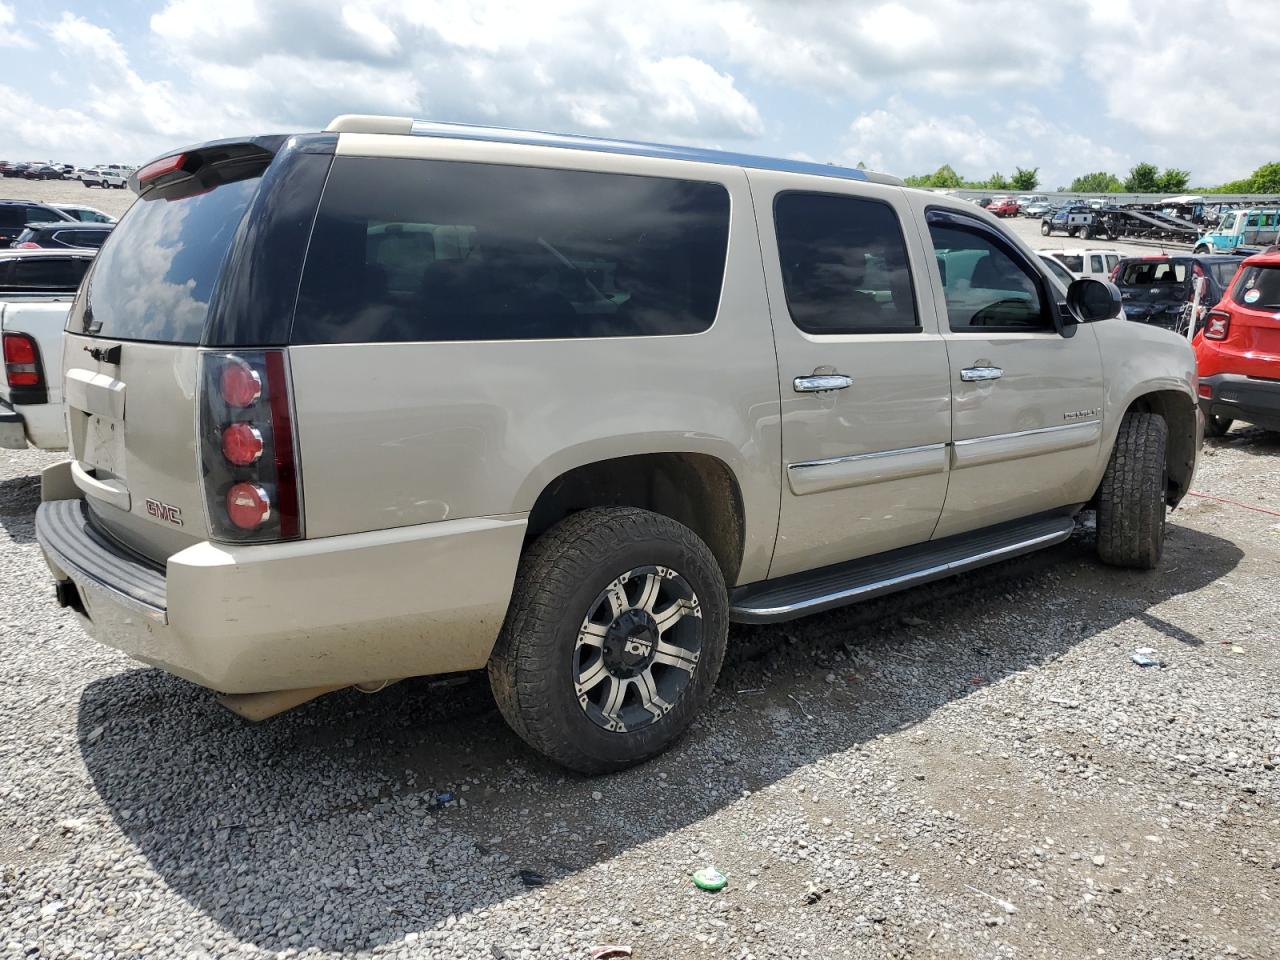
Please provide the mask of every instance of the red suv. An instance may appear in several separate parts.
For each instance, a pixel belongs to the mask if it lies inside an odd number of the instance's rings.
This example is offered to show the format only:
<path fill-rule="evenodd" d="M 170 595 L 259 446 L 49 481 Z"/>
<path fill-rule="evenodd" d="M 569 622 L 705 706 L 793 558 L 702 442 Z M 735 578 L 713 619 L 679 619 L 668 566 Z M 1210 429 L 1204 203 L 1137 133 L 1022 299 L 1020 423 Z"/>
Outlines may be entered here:
<path fill-rule="evenodd" d="M 1004 198 L 997 198 L 986 208 L 989 213 L 992 213 L 998 217 L 1010 217 L 1018 215 L 1020 207 L 1016 200 L 1006 197 Z"/>
<path fill-rule="evenodd" d="M 1280 245 L 1244 260 L 1224 296 L 1206 316 L 1203 327 L 1194 339 L 1198 365 L 1200 405 L 1206 420 L 1206 434 L 1222 437 L 1237 419 L 1271 430 L 1280 430 Z"/>

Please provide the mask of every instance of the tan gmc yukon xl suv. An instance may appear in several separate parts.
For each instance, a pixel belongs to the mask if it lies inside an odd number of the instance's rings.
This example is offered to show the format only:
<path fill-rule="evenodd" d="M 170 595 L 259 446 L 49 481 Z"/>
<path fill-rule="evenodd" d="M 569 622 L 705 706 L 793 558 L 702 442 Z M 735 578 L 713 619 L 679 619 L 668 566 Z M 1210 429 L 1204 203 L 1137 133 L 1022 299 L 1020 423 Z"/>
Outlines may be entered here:
<path fill-rule="evenodd" d="M 64 367 L 72 460 L 45 471 L 36 529 L 63 603 L 105 644 L 218 692 L 242 714 L 259 718 L 336 688 L 486 667 L 501 712 L 525 741 L 566 766 L 590 773 L 620 768 L 660 752 L 687 728 L 717 681 L 731 622 L 780 622 L 1061 542 L 1083 508 L 1095 508 L 1102 561 L 1147 569 L 1159 562 L 1165 513 L 1188 492 L 1201 440 L 1194 359 L 1185 339 L 1119 318 L 1116 289 L 1092 279 L 1061 287 L 1033 252 L 973 206 L 861 171 L 698 150 L 349 115 L 320 134 L 214 142 L 156 160 L 130 179 L 139 197 L 101 251 L 69 317 Z"/>

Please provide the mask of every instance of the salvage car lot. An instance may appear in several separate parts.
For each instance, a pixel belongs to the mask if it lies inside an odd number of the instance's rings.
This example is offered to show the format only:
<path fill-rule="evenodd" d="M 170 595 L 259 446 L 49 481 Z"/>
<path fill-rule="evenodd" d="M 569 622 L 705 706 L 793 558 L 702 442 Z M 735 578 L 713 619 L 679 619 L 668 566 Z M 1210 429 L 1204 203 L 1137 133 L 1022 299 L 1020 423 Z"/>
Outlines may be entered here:
<path fill-rule="evenodd" d="M 1246 428 L 1207 445 L 1195 490 L 1173 519 L 1162 567 L 1151 575 L 1105 568 L 1095 561 L 1088 531 L 1047 552 L 872 604 L 775 627 L 734 628 L 717 699 L 681 745 L 651 763 L 609 778 L 580 780 L 538 758 L 504 727 L 482 681 L 449 688 L 408 681 L 375 696 L 341 693 L 255 728 L 226 713 L 204 691 L 89 642 L 71 615 L 54 611 L 32 528 L 40 466 L 57 458 L 34 452 L 0 452 L 0 855 L 5 950 L 51 956 L 220 955 L 365 949 L 377 955 L 463 957 L 584 956 L 594 943 L 630 943 L 636 957 L 958 956 L 1268 957 L 1280 935 L 1280 708 L 1276 700 L 1280 548 L 1280 436 Z M 688 874 L 712 863 L 730 878 L 719 895 L 696 890 Z M 1142 669 L 1129 658 L 1143 646 L 1167 666 Z"/>

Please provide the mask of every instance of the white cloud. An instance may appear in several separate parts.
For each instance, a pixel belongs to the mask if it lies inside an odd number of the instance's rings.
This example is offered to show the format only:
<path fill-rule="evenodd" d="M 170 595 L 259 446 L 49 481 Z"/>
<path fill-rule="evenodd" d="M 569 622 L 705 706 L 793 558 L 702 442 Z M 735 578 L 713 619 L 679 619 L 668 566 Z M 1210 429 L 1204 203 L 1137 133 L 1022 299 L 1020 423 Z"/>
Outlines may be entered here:
<path fill-rule="evenodd" d="M 947 161 L 975 178 L 1017 165 L 1042 167 L 1047 182 L 1102 168 L 1122 174 L 1138 159 L 1193 169 L 1194 182 L 1240 177 L 1274 156 L 1280 137 L 1280 114 L 1271 109 L 1255 53 L 1280 48 L 1280 17 L 1268 16 L 1255 3 L 1123 0 L 734 0 L 647 0 L 643 5 L 593 0 L 222 0 L 155 0 L 147 32 L 113 33 L 91 14 L 21 21 L 14 0 L 0 0 L 0 45 L 40 46 L 49 54 L 37 81 L 10 72 L 0 118 L 0 154 L 138 160 L 187 142 L 241 134 L 318 128 L 341 112 L 387 113 L 729 147 L 757 152 L 845 157 L 899 173 L 921 172 Z M 1220 79 L 1243 72 L 1243 83 L 1226 94 Z"/>
<path fill-rule="evenodd" d="M 29 48 L 34 46 L 32 40 L 15 27 L 17 18 L 12 5 L 5 2 L 0 2 L 0 47 L 16 47 Z"/>
<path fill-rule="evenodd" d="M 1075 175 L 1097 170 L 1125 171 L 1133 162 L 1125 154 L 1051 121 L 1030 105 L 1012 107 L 998 123 L 985 125 L 966 113 L 930 114 L 894 96 L 886 108 L 862 113 L 850 125 L 842 158 L 847 163 L 865 162 L 870 168 L 902 176 L 932 172 L 947 162 L 965 179 L 981 181 L 997 171 L 1009 176 L 1015 166 L 1040 168 L 1042 187 L 1066 186 Z"/>

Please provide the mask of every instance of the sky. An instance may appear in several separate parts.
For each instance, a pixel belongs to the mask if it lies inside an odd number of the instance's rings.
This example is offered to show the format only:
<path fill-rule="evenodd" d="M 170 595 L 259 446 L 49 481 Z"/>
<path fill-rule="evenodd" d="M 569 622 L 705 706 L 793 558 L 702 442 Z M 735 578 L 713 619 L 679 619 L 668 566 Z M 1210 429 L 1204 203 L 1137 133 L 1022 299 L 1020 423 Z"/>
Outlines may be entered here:
<path fill-rule="evenodd" d="M 1260 73 L 1223 87 L 1250 61 L 1249 51 L 1280 50 L 1280 4 L 1275 0 L 789 0 L 463 0 L 114 0 L 110 3 L 0 0 L 0 159 L 81 163 L 140 162 L 188 143 L 241 135 L 321 129 L 338 113 L 375 113 L 687 144 L 853 165 L 905 176 L 950 163 L 967 180 L 1039 166 L 1042 187 L 1052 190 L 1089 171 L 1124 173 L 1139 160 L 1190 170 L 1193 185 L 1243 178 L 1264 162 L 1280 159 L 1280 117 Z"/>

